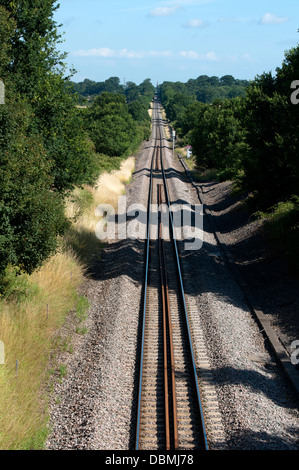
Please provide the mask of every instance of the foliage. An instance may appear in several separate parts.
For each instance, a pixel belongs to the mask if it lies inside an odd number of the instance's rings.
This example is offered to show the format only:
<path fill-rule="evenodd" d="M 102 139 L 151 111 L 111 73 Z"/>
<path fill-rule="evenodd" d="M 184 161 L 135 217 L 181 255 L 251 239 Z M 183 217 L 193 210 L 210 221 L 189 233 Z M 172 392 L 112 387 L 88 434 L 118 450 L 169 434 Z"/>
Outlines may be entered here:
<path fill-rule="evenodd" d="M 139 85 L 137 85 L 133 82 L 127 82 L 122 85 L 118 77 L 111 77 L 103 82 L 97 82 L 86 79 L 82 82 L 77 83 L 73 83 L 74 92 L 78 94 L 79 98 L 82 103 L 87 99 L 92 102 L 95 98 L 97 96 L 105 92 L 120 94 L 125 95 L 127 103 L 138 100 L 143 95 L 152 99 L 155 91 L 155 87 L 152 84 L 150 79 L 146 79 Z"/>
<path fill-rule="evenodd" d="M 149 138 L 150 134 L 150 118 L 148 112 L 149 107 L 154 94 L 154 90 L 148 78 L 138 87 L 130 81 L 123 93 L 115 93 L 104 91 L 94 98 L 92 105 L 87 109 L 85 115 L 87 131 L 93 143 L 98 154 L 105 154 L 111 157 L 125 157 L 136 150 L 141 141 Z"/>
<path fill-rule="evenodd" d="M 5 9 L 3 7 L 0 2 L 0 46 L 1 44 L 0 51 L 0 76 L 2 80 L 6 79 L 8 75 L 4 72 L 8 66 L 10 61 L 11 43 L 10 38 L 12 35 L 15 28 L 15 21 L 10 17 L 9 12 Z"/>
<path fill-rule="evenodd" d="M 128 155 L 131 149 L 132 142 L 134 141 L 136 131 L 133 118 L 129 112 L 127 104 L 124 96 L 119 94 L 104 92 L 96 98 L 92 106 L 88 111 L 87 117 L 88 123 L 89 134 L 95 145 L 95 148 L 98 153 L 104 153 L 110 156 L 121 156 Z"/>
<path fill-rule="evenodd" d="M 299 145 L 299 106 L 292 103 L 291 96 L 292 91 L 291 84 L 299 79 L 299 45 L 285 52 L 285 58 L 281 66 L 276 68 L 276 74 L 264 73 L 250 83 L 235 80 L 231 75 L 220 78 L 202 76 L 185 84 L 178 82 L 173 84 L 165 82 L 160 88 L 160 95 L 166 109 L 168 118 L 172 120 L 182 144 L 191 144 L 198 168 L 204 171 L 211 169 L 216 170 L 221 179 L 229 178 L 235 181 L 239 189 L 250 194 L 251 205 L 254 210 L 271 211 L 271 226 L 279 240 L 284 244 L 286 253 L 293 264 L 299 265 L 298 251 L 295 246 L 298 241 L 298 207 L 299 167 L 298 151 Z M 246 87 L 246 93 L 236 97 L 239 87 Z M 221 96 L 225 89 L 226 97 Z"/>
<path fill-rule="evenodd" d="M 249 151 L 243 163 L 244 169 L 243 185 L 249 190 L 257 193 L 257 204 L 262 208 L 267 208 L 280 201 L 286 200 L 291 196 L 298 193 L 299 181 L 299 164 L 298 159 L 299 137 L 299 107 L 291 103 L 291 84 L 299 75 L 299 45 L 286 53 L 285 58 L 281 68 L 276 69 L 276 77 L 269 74 L 264 74 L 256 79 L 249 89 L 245 101 L 244 125 L 247 131 L 247 140 L 249 147 Z"/>
<path fill-rule="evenodd" d="M 30 98 L 34 98 L 37 84 L 45 79 L 47 73 L 52 72 L 60 73 L 61 69 L 64 69 L 63 61 L 66 55 L 59 52 L 56 46 L 61 40 L 61 35 L 58 31 L 58 27 L 53 17 L 55 11 L 60 7 L 55 0 L 25 0 L 18 2 L 7 0 L 1 0 L 0 4 L 10 13 L 10 17 L 15 21 L 16 26 L 10 38 L 11 50 L 8 70 L 14 78 L 18 91 L 29 96 Z"/>
<path fill-rule="evenodd" d="M 271 235 L 278 245 L 285 253 L 290 267 L 294 273 L 298 274 L 299 262 L 299 249 L 298 245 L 299 227 L 299 199 L 298 195 L 294 195 L 289 200 L 278 203 L 265 212 L 258 211 L 257 216 L 264 219 Z"/>
<path fill-rule="evenodd" d="M 5 104 L 0 107 L 0 274 L 9 263 L 30 273 L 58 248 L 58 238 L 68 225 L 64 215 L 64 194 L 76 185 L 92 181 L 95 176 L 96 163 L 94 151 L 83 125 L 83 120 L 75 106 L 73 90 L 70 89 L 69 80 L 62 77 L 65 70 L 62 60 L 65 56 L 57 51 L 60 36 L 53 15 L 57 7 L 55 1 L 27 0 L 21 3 L 0 0 L 0 77 L 5 81 Z"/>
<path fill-rule="evenodd" d="M 167 114 L 171 111 L 172 107 L 175 103 L 175 96 L 178 95 L 180 101 L 183 99 L 179 95 L 183 95 L 184 97 L 189 96 L 190 100 L 196 100 L 205 103 L 211 103 L 217 99 L 233 98 L 239 96 L 245 96 L 246 89 L 250 82 L 246 80 L 239 80 L 230 75 L 227 75 L 220 78 L 214 76 L 210 77 L 202 75 L 195 79 L 189 79 L 186 83 L 178 82 L 164 82 L 159 86 L 158 90 L 161 101 L 167 112 Z M 185 107 L 189 105 L 188 100 L 185 104 L 181 103 Z M 174 120 L 169 114 L 169 119 Z"/>
<path fill-rule="evenodd" d="M 238 98 L 230 100 L 226 100 L 222 102 L 217 100 L 211 105 L 202 105 L 197 110 L 200 114 L 200 119 L 198 115 L 193 128 L 190 133 L 190 142 L 194 152 L 197 156 L 197 161 L 199 167 L 206 168 L 217 168 L 221 170 L 230 168 L 234 174 L 240 170 L 242 159 L 247 147 L 245 140 L 245 133 L 240 120 L 242 113 L 242 101 Z"/>
<path fill-rule="evenodd" d="M 282 66 L 276 69 L 276 77 L 269 72 L 255 78 L 246 89 L 246 95 L 223 99 L 214 99 L 212 103 L 205 103 L 194 100 L 194 94 L 198 97 L 197 85 L 210 90 L 223 87 L 242 86 L 248 85 L 248 82 L 236 81 L 231 75 L 220 78 L 202 76 L 185 84 L 179 82 L 174 84 L 165 83 L 160 86 L 160 94 L 166 105 L 166 109 L 169 119 L 173 120 L 183 144 L 191 143 L 198 167 L 203 169 L 212 168 L 217 169 L 222 178 L 235 178 L 241 188 L 253 194 L 256 208 L 265 209 L 298 193 L 299 181 L 299 162 L 298 158 L 299 138 L 299 107 L 291 103 L 291 83 L 299 78 L 299 45 L 286 53 Z"/>
<path fill-rule="evenodd" d="M 0 174 L 1 186 L 0 209 L 0 272 L 10 263 L 30 272 L 39 265 L 57 248 L 57 235 L 62 234 L 66 226 L 63 203 L 59 195 L 51 190 L 53 180 L 50 173 L 51 165 L 41 141 L 37 136 L 27 137 L 20 135 L 4 149 L 0 153 Z"/>

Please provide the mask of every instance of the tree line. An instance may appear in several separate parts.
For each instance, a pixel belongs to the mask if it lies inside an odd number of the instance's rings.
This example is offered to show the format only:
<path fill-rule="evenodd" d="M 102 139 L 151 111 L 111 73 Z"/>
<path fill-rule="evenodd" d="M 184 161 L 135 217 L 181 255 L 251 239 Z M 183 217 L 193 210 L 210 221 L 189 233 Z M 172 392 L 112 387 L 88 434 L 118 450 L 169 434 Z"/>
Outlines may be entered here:
<path fill-rule="evenodd" d="M 62 41 L 60 26 L 54 21 L 54 13 L 59 6 L 55 0 L 26 0 L 19 2 L 0 0 L 0 79 L 5 85 L 5 104 L 0 106 L 0 290 L 2 276 L 7 266 L 12 265 L 30 273 L 57 249 L 59 238 L 69 226 L 64 209 L 66 196 L 77 186 L 94 183 L 103 167 L 103 160 L 114 157 L 123 158 L 137 149 L 138 145 L 150 135 L 150 119 L 147 111 L 155 90 L 148 79 L 138 87 L 138 93 L 116 92 L 114 88 L 102 90 L 89 109 L 78 109 L 78 97 L 72 79 L 74 71 L 67 72 L 65 61 L 66 55 L 57 49 Z"/>
<path fill-rule="evenodd" d="M 197 101 L 205 103 L 211 103 L 217 99 L 233 98 L 239 96 L 245 96 L 247 86 L 249 85 L 249 81 L 236 79 L 231 75 L 226 75 L 222 77 L 202 75 L 195 79 L 189 79 L 186 83 L 178 82 L 171 82 L 167 81 L 162 83 L 159 87 L 159 96 L 168 116 L 171 121 L 175 121 L 181 113 L 183 108 L 187 107 L 188 105 Z"/>
<path fill-rule="evenodd" d="M 282 65 L 276 68 L 275 73 L 265 72 L 254 79 L 246 86 L 244 95 L 221 99 L 217 98 L 208 104 L 187 94 L 177 93 L 176 87 L 161 86 L 160 95 L 168 116 L 176 129 L 183 145 L 191 144 L 198 169 L 217 169 L 219 179 L 232 179 L 240 189 L 248 192 L 253 210 L 279 214 L 281 224 L 279 228 L 282 243 L 286 245 L 288 239 L 293 247 L 289 249 L 292 257 L 296 251 L 299 265 L 298 243 L 299 227 L 299 160 L 298 156 L 299 142 L 299 109 L 294 90 L 294 86 L 299 79 L 299 45 L 286 51 Z"/>
<path fill-rule="evenodd" d="M 86 78 L 83 82 L 73 83 L 74 88 L 74 92 L 78 94 L 79 99 L 82 104 L 92 103 L 96 96 L 104 92 L 116 93 L 124 95 L 128 103 L 138 100 L 140 96 L 151 97 L 155 89 L 149 78 L 146 79 L 139 85 L 131 81 L 125 82 L 121 84 L 119 77 L 111 77 L 106 80 L 101 82 L 96 82 Z"/>

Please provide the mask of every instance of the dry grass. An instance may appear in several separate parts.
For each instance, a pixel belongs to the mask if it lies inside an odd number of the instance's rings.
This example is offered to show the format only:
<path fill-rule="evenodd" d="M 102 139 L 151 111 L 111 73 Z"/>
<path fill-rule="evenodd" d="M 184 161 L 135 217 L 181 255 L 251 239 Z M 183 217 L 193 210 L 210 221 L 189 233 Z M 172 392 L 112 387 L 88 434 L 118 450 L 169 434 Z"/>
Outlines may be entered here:
<path fill-rule="evenodd" d="M 152 101 L 150 107 L 148 111 L 150 117 L 152 118 L 153 114 L 153 103 Z"/>
<path fill-rule="evenodd" d="M 28 292 L 24 300 L 13 299 L 9 301 L 3 300 L 0 304 L 0 324 L 1 338 L 5 347 L 5 364 L 0 366 L 0 404 L 1 408 L 0 421 L 0 449 L 23 449 L 40 448 L 46 429 L 46 401 L 41 395 L 42 385 L 46 379 L 47 365 L 52 344 L 52 334 L 60 327 L 68 311 L 73 308 L 76 297 L 76 291 L 82 280 L 82 268 L 76 259 L 67 254 L 60 253 L 54 256 L 38 271 L 29 276 L 23 275 L 28 287 Z M 18 368 L 15 367 L 18 360 Z"/>
<path fill-rule="evenodd" d="M 125 193 L 125 183 L 129 182 L 135 166 L 135 161 L 133 157 L 130 157 L 123 162 L 119 170 L 115 170 L 110 173 L 102 173 L 94 187 L 85 186 L 83 190 L 77 189 L 69 200 L 66 209 L 68 217 L 74 220 L 72 228 L 65 237 L 64 244 L 66 250 L 74 251 L 82 263 L 92 264 L 93 260 L 99 256 L 101 245 L 95 234 L 96 226 L 99 221 L 99 217 L 95 213 L 95 209 L 101 204 L 111 204 L 116 211 L 118 204 L 118 197 Z"/>
<path fill-rule="evenodd" d="M 78 298 L 77 290 L 83 279 L 85 271 L 92 259 L 100 250 L 100 243 L 94 235 L 98 219 L 95 215 L 95 208 L 102 203 L 117 205 L 118 196 L 122 195 L 125 189 L 125 182 L 130 179 L 134 166 L 134 158 L 129 158 L 122 165 L 119 171 L 101 175 L 96 186 L 76 190 L 66 206 L 67 215 L 73 219 L 73 224 L 63 243 L 64 249 L 48 260 L 42 267 L 30 276 L 23 274 L 21 278 L 24 295 L 0 300 L 0 338 L 5 347 L 5 364 L 0 366 L 0 450 L 21 449 L 42 449 L 47 433 L 47 397 L 44 392 L 48 377 L 47 372 L 50 357 L 54 343 L 53 337 L 64 321 L 69 311 L 75 308 Z M 16 371 L 16 361 L 18 361 L 18 367 Z"/>

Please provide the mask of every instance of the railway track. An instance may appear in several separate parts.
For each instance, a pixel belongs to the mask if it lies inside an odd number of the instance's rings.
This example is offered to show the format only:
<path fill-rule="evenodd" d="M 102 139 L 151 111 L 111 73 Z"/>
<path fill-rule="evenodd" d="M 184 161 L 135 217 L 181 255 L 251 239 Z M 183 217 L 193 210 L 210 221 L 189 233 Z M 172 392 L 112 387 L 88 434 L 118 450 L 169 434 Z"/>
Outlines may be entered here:
<path fill-rule="evenodd" d="M 191 450 L 208 450 L 208 443 L 202 403 L 190 331 L 178 250 L 174 232 L 171 210 L 165 212 L 169 214 L 169 231 L 165 228 L 162 210 L 158 210 L 157 225 L 152 223 L 154 219 L 151 208 L 164 206 L 170 208 L 171 204 L 163 162 L 163 141 L 162 122 L 159 103 L 155 100 L 153 120 L 155 142 L 151 163 L 148 206 L 146 260 L 144 287 L 142 336 L 136 435 L 135 450 L 151 450 L 155 449 L 172 450 L 186 449 Z"/>

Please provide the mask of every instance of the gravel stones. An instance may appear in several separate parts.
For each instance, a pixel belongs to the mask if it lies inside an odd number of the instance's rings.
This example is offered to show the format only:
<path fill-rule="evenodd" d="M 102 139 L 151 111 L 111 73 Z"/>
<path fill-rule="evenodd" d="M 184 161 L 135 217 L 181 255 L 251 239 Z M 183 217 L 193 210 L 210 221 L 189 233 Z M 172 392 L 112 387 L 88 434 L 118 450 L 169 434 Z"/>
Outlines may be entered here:
<path fill-rule="evenodd" d="M 91 304 L 87 325 L 89 333 L 76 338 L 73 354 L 64 354 L 61 360 L 67 364 L 68 375 L 60 382 L 55 383 L 50 405 L 50 423 L 52 431 L 47 442 L 47 449 L 123 450 L 132 449 L 134 441 L 134 415 L 136 407 L 136 385 L 138 373 L 138 334 L 140 330 L 140 308 L 142 295 L 144 240 L 114 240 L 109 243 L 103 252 L 101 261 L 82 287 Z M 204 216 L 204 242 L 202 248 L 196 251 L 185 251 L 183 242 L 179 242 L 187 301 L 191 306 L 191 325 L 199 321 L 204 334 L 205 347 L 209 360 L 209 371 L 216 394 L 225 437 L 225 447 L 231 449 L 269 450 L 298 449 L 298 402 L 271 354 L 267 344 L 244 299 L 243 294 L 226 264 L 209 223 Z M 136 169 L 131 183 L 127 188 L 128 203 L 138 202 L 146 206 L 148 196 L 149 172 L 153 141 L 149 141 L 136 159 Z M 166 150 L 166 167 L 172 168 L 169 189 L 174 201 L 183 200 L 192 204 L 198 204 L 196 193 L 186 179 L 179 162 L 172 160 L 171 150 Z M 194 330 L 194 344 L 196 355 L 199 348 Z"/>

